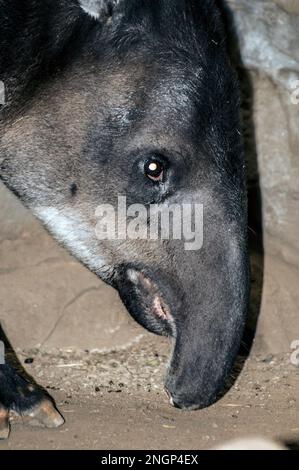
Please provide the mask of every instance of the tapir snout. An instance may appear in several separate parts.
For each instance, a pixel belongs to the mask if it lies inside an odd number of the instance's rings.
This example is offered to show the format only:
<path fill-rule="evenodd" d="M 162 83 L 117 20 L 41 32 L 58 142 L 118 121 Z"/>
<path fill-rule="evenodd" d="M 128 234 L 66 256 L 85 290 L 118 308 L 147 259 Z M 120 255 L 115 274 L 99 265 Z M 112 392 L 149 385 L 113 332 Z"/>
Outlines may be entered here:
<path fill-rule="evenodd" d="M 206 200 L 206 217 L 203 221 L 204 245 L 197 251 L 185 251 L 181 242 L 162 243 L 160 249 L 162 257 L 161 263 L 136 265 L 127 264 L 122 266 L 117 287 L 123 300 L 133 317 L 150 331 L 172 337 L 173 344 L 172 353 L 165 380 L 165 388 L 172 405 L 184 409 L 194 409 L 206 407 L 216 401 L 230 372 L 238 350 L 246 318 L 249 289 L 249 272 L 247 252 L 246 231 L 233 218 L 228 204 L 224 209 L 214 196 L 212 205 Z"/>

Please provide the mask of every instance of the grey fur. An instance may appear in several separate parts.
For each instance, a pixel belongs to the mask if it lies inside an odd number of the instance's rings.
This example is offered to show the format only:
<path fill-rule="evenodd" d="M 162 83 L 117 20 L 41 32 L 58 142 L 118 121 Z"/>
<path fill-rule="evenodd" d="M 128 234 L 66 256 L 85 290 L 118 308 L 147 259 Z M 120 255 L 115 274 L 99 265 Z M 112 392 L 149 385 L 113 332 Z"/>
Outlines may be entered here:
<path fill-rule="evenodd" d="M 247 312 L 249 289 L 247 238 L 247 212 L 242 143 L 240 132 L 238 87 L 227 56 L 223 31 L 215 5 L 212 1 L 164 0 L 157 2 L 130 0 L 120 3 L 122 15 L 113 16 L 104 26 L 85 15 L 76 2 L 56 2 L 50 1 L 47 20 L 50 25 L 62 24 L 59 32 L 54 28 L 52 42 L 42 49 L 40 56 L 33 55 L 30 67 L 21 61 L 12 71 L 5 69 L 11 105 L 4 108 L 0 125 L 1 178 L 21 199 L 62 243 L 96 274 L 116 288 L 132 316 L 152 332 L 173 336 L 174 346 L 165 383 L 173 403 L 180 407 L 192 409 L 209 405 L 216 399 L 230 371 L 239 347 Z M 204 246 L 197 252 L 184 251 L 184 241 L 98 240 L 95 236 L 95 209 L 99 203 L 115 204 L 118 195 L 127 195 L 128 204 L 162 202 L 166 204 L 196 202 L 204 204 Z M 152 156 L 163 160 L 166 170 L 166 180 L 156 184 L 149 180 L 143 171 L 145 161 Z M 82 2 L 81 6 L 95 14 L 108 12 L 110 2 Z M 44 35 L 31 30 L 31 43 L 44 40 Z M 158 317 L 155 302 L 158 298 L 160 312 L 165 311 L 165 318 Z M 21 48 L 24 33 L 21 26 L 19 36 Z"/>

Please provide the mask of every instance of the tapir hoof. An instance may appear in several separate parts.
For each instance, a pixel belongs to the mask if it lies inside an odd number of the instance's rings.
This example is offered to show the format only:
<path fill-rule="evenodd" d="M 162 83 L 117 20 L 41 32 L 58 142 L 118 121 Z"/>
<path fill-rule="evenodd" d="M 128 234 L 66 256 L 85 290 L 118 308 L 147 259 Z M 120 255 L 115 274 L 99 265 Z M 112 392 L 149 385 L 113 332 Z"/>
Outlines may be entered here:
<path fill-rule="evenodd" d="M 42 426 L 48 428 L 55 428 L 59 427 L 64 424 L 65 421 L 63 417 L 57 409 L 50 399 L 44 399 L 41 403 L 28 412 L 24 413 L 24 416 L 30 417 L 29 424 L 35 426 Z"/>
<path fill-rule="evenodd" d="M 8 411 L 5 407 L 0 407 L 0 441 L 8 438 L 10 434 L 10 420 L 14 420 L 22 417 L 23 423 L 32 426 L 38 426 L 48 428 L 57 428 L 64 424 L 65 420 L 55 406 L 54 402 L 52 402 L 51 398 L 44 398 L 43 400 L 32 408 L 18 412 L 13 409 Z"/>
<path fill-rule="evenodd" d="M 7 439 L 9 436 L 10 432 L 9 413 L 5 408 L 0 408 L 0 440 Z"/>
<path fill-rule="evenodd" d="M 5 439 L 9 437 L 10 429 L 10 423 L 16 419 L 21 418 L 24 424 L 54 428 L 61 426 L 65 421 L 57 409 L 54 401 L 45 390 L 33 382 L 20 371 L 16 369 L 10 364 L 6 364 L 0 368 L 0 439 Z"/>

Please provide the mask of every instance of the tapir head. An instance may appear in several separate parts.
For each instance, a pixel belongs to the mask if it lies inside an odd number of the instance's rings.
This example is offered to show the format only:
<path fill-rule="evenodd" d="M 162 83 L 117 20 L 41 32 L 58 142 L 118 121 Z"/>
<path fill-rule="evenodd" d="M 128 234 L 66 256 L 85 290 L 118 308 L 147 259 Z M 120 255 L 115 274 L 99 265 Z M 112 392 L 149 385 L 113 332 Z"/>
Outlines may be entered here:
<path fill-rule="evenodd" d="M 91 269 L 116 288 L 132 316 L 148 330 L 173 337 L 173 350 L 166 378 L 166 389 L 173 404 L 183 408 L 201 408 L 215 401 L 232 366 L 240 343 L 248 303 L 248 267 L 246 201 L 240 128 L 238 87 L 227 57 L 222 27 L 216 7 L 211 1 L 163 0 L 156 1 L 119 1 L 114 14 L 105 24 L 82 13 L 81 23 L 73 49 L 59 73 L 39 89 L 23 116 L 8 127 L 2 136 L 1 151 L 5 157 L 0 175 L 61 241 Z M 164 211 L 175 204 L 172 221 L 179 224 L 181 237 L 174 228 L 163 240 L 160 233 L 149 231 L 158 206 Z M 136 212 L 142 215 L 143 227 L 135 227 L 135 234 L 128 235 Z M 99 224 L 104 216 L 107 228 L 107 237 L 99 233 Z M 119 201 L 132 209 L 122 217 Z M 189 207 L 194 217 L 187 217 Z"/>

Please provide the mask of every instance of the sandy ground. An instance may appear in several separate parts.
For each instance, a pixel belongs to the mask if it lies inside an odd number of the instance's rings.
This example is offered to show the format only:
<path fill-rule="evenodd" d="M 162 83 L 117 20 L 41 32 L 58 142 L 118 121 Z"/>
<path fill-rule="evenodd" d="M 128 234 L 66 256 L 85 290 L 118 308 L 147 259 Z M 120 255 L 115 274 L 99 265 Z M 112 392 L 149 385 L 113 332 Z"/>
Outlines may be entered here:
<path fill-rule="evenodd" d="M 19 419 L 13 421 L 10 440 L 0 443 L 0 449 L 172 449 L 207 449 L 232 438 L 250 435 L 261 435 L 278 439 L 299 450 L 299 408 L 298 404 L 299 370 L 290 364 L 289 358 L 276 356 L 258 357 L 249 358 L 237 380 L 225 396 L 208 409 L 190 412 L 185 412 L 171 407 L 163 390 L 163 377 L 168 348 L 167 342 L 148 336 L 145 341 L 124 351 L 105 353 L 63 353 L 58 356 L 47 354 L 32 354 L 30 360 L 35 359 L 25 367 L 54 397 L 66 420 L 65 426 L 55 430 L 38 429 Z M 19 354 L 23 362 L 29 357 Z"/>

